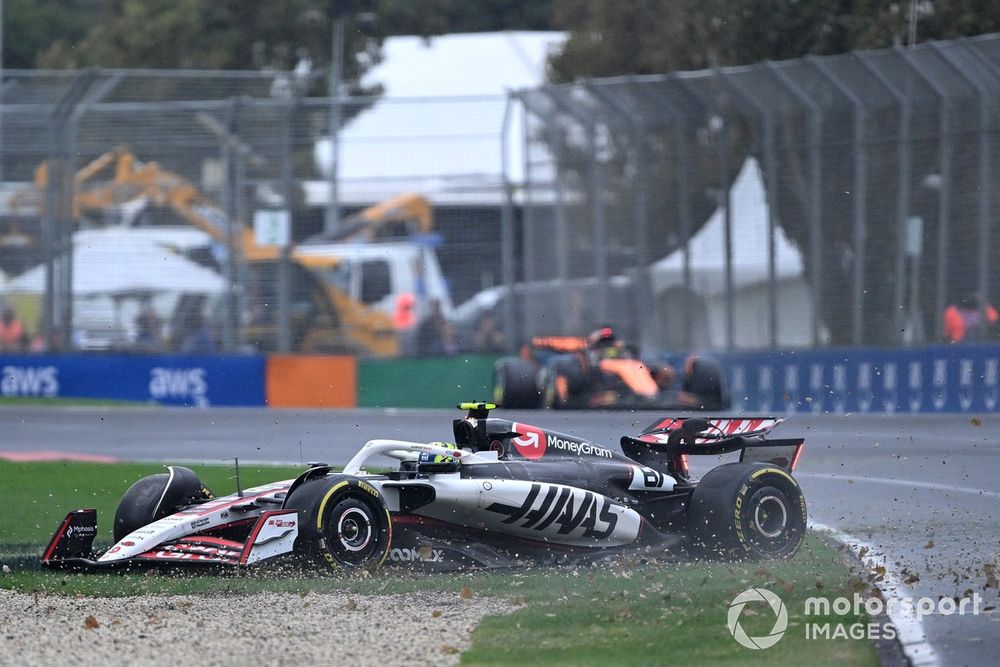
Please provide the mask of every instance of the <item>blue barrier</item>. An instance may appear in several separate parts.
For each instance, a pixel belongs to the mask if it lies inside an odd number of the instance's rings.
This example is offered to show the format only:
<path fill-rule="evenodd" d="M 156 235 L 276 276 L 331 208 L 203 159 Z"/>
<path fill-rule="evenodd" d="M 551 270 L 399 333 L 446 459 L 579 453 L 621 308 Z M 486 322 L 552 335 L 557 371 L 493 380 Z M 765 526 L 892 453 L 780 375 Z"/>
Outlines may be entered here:
<path fill-rule="evenodd" d="M 3 354 L 0 358 L 0 396 L 87 398 L 150 402 L 169 405 L 192 406 L 261 406 L 265 404 L 264 384 L 265 356 L 139 356 L 111 355 L 105 356 L 67 355 L 16 356 Z"/>
<path fill-rule="evenodd" d="M 1000 405 L 1000 345 L 941 345 L 907 349 L 848 349 L 788 351 L 769 353 L 736 353 L 719 355 L 728 378 L 734 408 L 763 413 L 774 411 L 826 413 L 867 412 L 994 412 Z"/>

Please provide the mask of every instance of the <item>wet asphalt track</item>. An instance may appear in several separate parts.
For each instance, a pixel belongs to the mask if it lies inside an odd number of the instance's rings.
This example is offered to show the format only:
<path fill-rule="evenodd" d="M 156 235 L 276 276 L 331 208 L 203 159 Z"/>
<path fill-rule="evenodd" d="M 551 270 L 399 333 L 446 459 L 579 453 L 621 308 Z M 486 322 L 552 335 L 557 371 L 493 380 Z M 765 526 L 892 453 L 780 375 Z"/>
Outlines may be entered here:
<path fill-rule="evenodd" d="M 897 594 L 933 597 L 962 596 L 969 588 L 982 596 L 984 608 L 998 606 L 997 583 L 988 574 L 989 565 L 1000 570 L 1000 415 L 981 416 L 978 426 L 962 415 L 793 415 L 774 435 L 806 435 L 808 445 L 797 474 L 808 498 L 811 518 L 870 544 L 870 555 L 882 556 L 891 574 L 910 583 Z M 29 451 L 50 450 L 109 455 L 131 460 L 212 461 L 238 456 L 245 461 L 344 463 L 369 438 L 448 440 L 454 411 L 362 410 L 312 411 L 237 409 L 228 410 L 7 408 L 0 411 L 0 450 Z M 917 660 L 952 665 L 995 664 L 1000 642 L 1000 613 L 985 608 L 978 616 L 930 616 L 906 638 Z M 622 434 L 635 434 L 659 415 L 652 413 L 508 413 L 504 416 L 580 435 L 598 443 L 615 445 Z M 702 461 L 702 470 L 714 461 Z"/>

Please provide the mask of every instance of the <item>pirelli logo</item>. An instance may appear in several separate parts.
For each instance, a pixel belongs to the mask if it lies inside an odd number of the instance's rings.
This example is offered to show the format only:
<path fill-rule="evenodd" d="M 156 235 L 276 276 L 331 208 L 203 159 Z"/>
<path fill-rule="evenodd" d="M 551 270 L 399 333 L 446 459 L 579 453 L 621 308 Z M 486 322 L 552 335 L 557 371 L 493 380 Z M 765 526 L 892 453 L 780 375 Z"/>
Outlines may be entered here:
<path fill-rule="evenodd" d="M 376 497 L 379 496 L 378 492 L 371 486 L 363 481 L 359 481 L 357 484 L 360 489 Z"/>

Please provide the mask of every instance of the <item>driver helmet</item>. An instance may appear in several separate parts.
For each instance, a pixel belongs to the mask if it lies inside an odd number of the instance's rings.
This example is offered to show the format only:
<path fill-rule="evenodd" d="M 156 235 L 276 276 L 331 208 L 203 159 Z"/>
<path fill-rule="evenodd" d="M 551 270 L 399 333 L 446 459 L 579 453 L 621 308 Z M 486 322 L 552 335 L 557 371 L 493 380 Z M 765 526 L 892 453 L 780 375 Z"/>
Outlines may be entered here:
<path fill-rule="evenodd" d="M 456 462 L 454 458 L 441 455 L 436 455 L 428 453 L 421 453 L 419 456 L 418 463 L 422 464 L 429 463 L 451 463 Z M 458 449 L 457 445 L 453 443 L 441 442 L 434 442 L 429 444 L 431 444 L 448 449 Z"/>
<path fill-rule="evenodd" d="M 617 337 L 613 328 L 609 326 L 604 326 L 591 333 L 588 337 L 588 343 L 592 348 L 613 347 L 617 344 Z"/>

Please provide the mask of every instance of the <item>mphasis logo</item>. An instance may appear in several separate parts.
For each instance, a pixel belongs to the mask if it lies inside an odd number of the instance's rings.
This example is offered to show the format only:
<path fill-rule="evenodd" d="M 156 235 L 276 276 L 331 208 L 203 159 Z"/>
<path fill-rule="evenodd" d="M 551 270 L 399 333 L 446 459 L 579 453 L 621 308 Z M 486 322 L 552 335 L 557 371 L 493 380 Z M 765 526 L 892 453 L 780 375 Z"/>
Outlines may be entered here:
<path fill-rule="evenodd" d="M 207 407 L 209 403 L 207 396 L 208 392 L 207 371 L 203 368 L 178 368 L 156 367 L 150 371 L 149 393 L 152 399 L 160 401 L 179 401 L 200 407 Z"/>
<path fill-rule="evenodd" d="M 8 365 L 3 367 L 0 382 L 0 393 L 4 396 L 27 397 L 42 397 L 49 398 L 57 396 L 59 392 L 59 384 L 58 369 L 54 366 L 30 366 Z"/>

